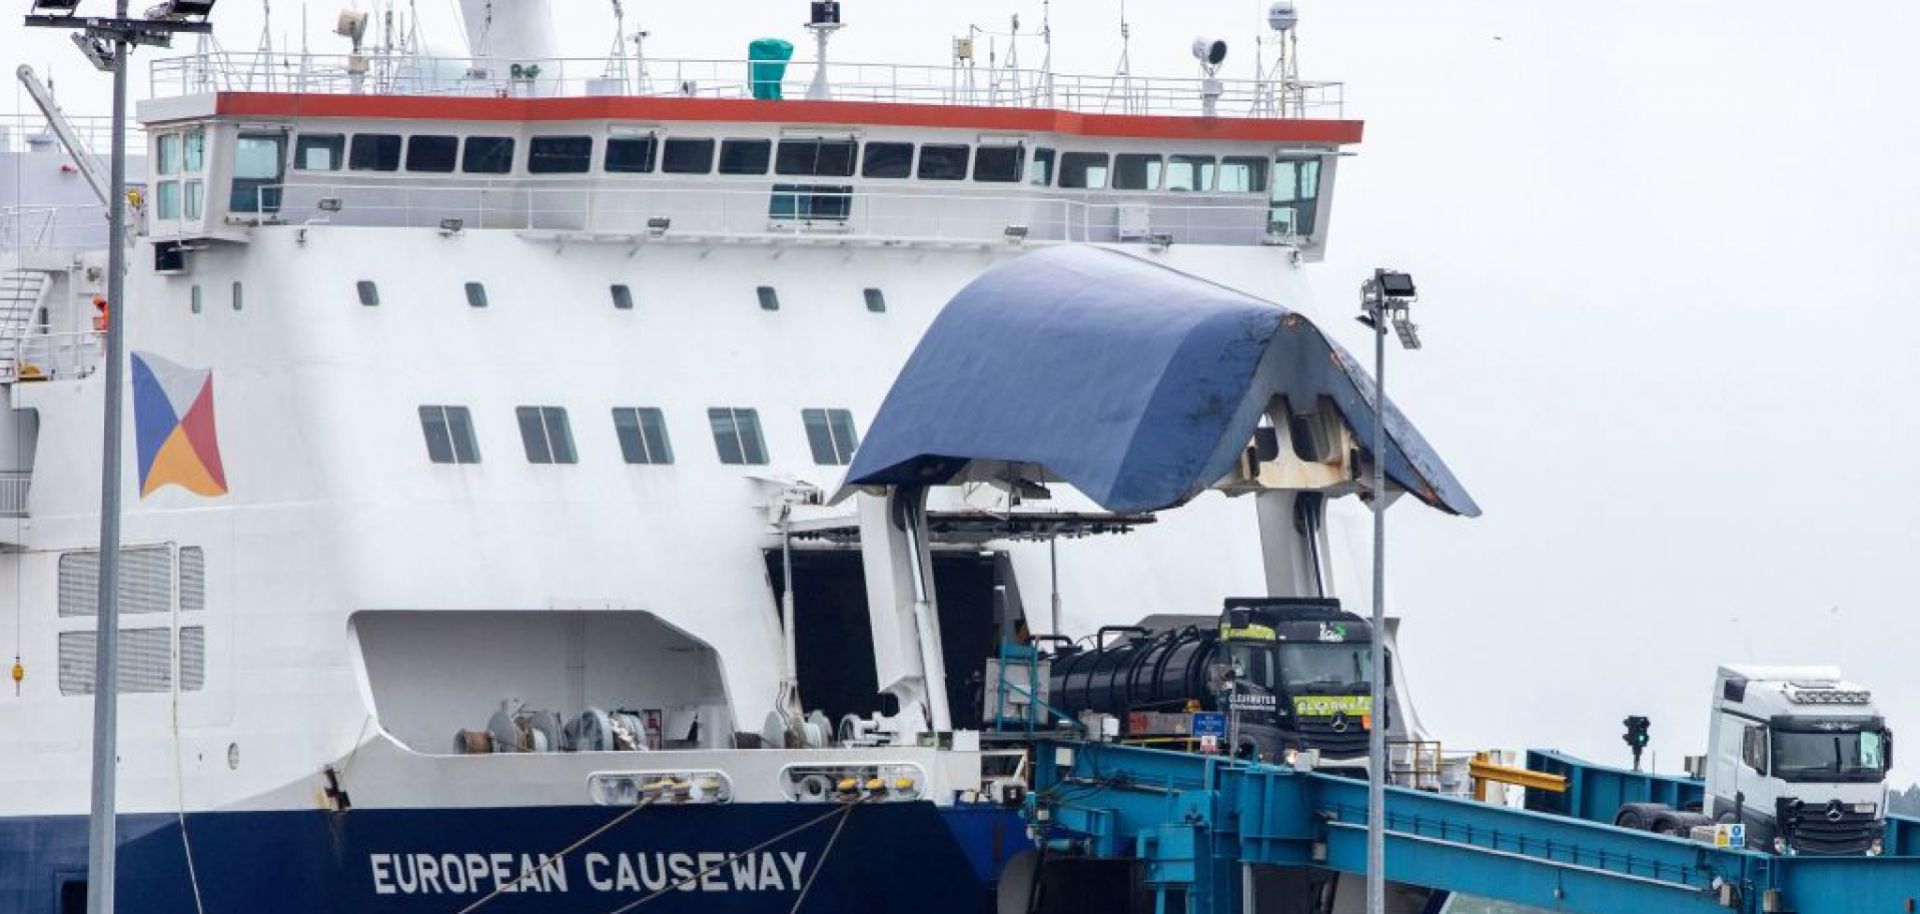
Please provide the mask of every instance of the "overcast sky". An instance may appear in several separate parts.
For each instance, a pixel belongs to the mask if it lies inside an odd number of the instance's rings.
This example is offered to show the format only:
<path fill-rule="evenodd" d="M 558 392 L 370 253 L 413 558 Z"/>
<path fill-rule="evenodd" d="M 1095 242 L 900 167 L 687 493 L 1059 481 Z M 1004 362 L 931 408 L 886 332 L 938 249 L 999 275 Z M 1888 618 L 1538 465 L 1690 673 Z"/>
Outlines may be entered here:
<path fill-rule="evenodd" d="M 1426 350 L 1396 357 L 1391 389 L 1487 510 L 1477 521 L 1441 517 L 1405 501 L 1393 513 L 1393 588 L 1420 712 L 1451 748 L 1553 746 L 1612 762 L 1624 759 L 1620 719 L 1648 714 L 1661 769 L 1703 750 L 1712 671 L 1718 662 L 1835 663 L 1872 688 L 1920 748 L 1920 677 L 1909 614 L 1920 586 L 1920 498 L 1910 480 L 1920 446 L 1920 295 L 1910 283 L 1920 231 L 1920 133 L 1911 63 L 1920 12 L 1912 3 L 1485 0 L 1301 0 L 1305 76 L 1346 81 L 1349 114 L 1367 120 L 1366 142 L 1341 169 L 1328 259 L 1316 269 L 1323 321 L 1358 352 L 1368 343 L 1344 318 L 1359 280 L 1376 264 L 1406 268 L 1420 280 Z M 949 39 L 971 22 L 1002 30 L 1014 11 L 1037 30 L 1039 0 L 943 3 L 846 0 L 840 59 L 945 64 Z M 672 5 L 629 0 L 629 17 L 653 30 L 648 52 L 661 57 L 732 57 L 763 34 L 803 41 L 801 0 L 706 0 Z M 1188 76 L 1187 45 L 1196 34 L 1223 35 L 1233 46 L 1226 75 L 1250 75 L 1250 39 L 1263 30 L 1262 0 L 1133 0 L 1135 71 Z M 1117 0 L 1059 0 L 1052 6 L 1057 69 L 1105 75 L 1120 57 Z M 0 62 L 25 61 L 55 76 L 73 113 L 103 112 L 103 81 L 85 68 L 63 35 L 0 25 Z M 569 54 L 602 55 L 613 35 L 606 3 L 562 0 Z M 229 49 L 252 48 L 261 32 L 259 2 L 222 0 L 218 36 Z M 280 0 L 273 30 L 282 46 L 299 44 L 301 5 Z M 337 5 L 310 5 L 314 50 L 342 50 L 326 32 Z M 423 17 L 450 23 L 451 0 L 420 0 Z M 1920 774 L 1914 751 L 1899 753 L 1903 781 Z"/>

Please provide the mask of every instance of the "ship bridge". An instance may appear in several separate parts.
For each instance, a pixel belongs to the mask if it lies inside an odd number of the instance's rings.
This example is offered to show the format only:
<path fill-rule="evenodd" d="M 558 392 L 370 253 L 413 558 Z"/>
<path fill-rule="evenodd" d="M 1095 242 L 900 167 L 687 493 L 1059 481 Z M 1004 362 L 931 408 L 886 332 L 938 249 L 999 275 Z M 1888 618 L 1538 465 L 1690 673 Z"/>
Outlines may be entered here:
<path fill-rule="evenodd" d="M 1361 141 L 1362 123 L 1345 118 L 1340 84 L 1300 81 L 1091 77 L 999 68 L 977 81 L 971 68 L 833 63 L 830 98 L 802 98 L 816 65 L 799 63 L 778 72 L 751 60 L 649 60 L 635 72 L 622 61 L 530 60 L 497 67 L 470 60 L 386 54 L 334 56 L 207 53 L 153 63 L 154 97 L 139 105 L 156 165 L 144 225 L 163 271 L 208 244 L 243 243 L 270 226 L 372 226 L 515 231 L 533 240 L 598 244 L 727 243 L 964 247 L 1055 243 L 1269 245 L 1315 260 L 1324 251 L 1335 166 L 1343 148 Z"/>

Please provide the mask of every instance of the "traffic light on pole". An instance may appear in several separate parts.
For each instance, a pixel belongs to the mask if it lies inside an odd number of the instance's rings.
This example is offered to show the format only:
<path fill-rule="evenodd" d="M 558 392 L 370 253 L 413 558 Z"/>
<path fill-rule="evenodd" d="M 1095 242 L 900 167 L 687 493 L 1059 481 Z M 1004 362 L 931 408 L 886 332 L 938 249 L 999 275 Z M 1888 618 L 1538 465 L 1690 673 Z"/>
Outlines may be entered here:
<path fill-rule="evenodd" d="M 1640 771 L 1642 755 L 1649 743 L 1650 720 L 1646 716 L 1628 716 L 1622 723 L 1626 729 L 1623 739 L 1631 749 L 1633 756 L 1633 771 Z"/>

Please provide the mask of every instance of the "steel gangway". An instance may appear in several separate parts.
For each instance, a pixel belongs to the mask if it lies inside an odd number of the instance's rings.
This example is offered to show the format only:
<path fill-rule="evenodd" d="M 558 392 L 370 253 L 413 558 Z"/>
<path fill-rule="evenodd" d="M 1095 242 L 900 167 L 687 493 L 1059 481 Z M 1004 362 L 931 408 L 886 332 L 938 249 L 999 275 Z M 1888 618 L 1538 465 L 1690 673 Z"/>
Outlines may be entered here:
<path fill-rule="evenodd" d="M 1876 857 L 1794 857 L 1710 845 L 1576 818 L 1395 787 L 1388 790 L 1386 879 L 1396 883 L 1552 910 L 1594 914 L 1734 911 L 1743 914 L 1892 914 L 1915 911 L 1920 895 L 1920 862 L 1910 821 L 1897 821 L 1889 828 L 1888 855 Z M 1137 861 L 1159 911 L 1193 914 L 1244 914 L 1244 866 L 1302 867 L 1355 875 L 1365 873 L 1368 785 L 1360 779 L 1276 765 L 1094 742 L 1043 739 L 1035 744 L 1033 791 L 1028 800 L 1029 817 L 1045 852 Z"/>

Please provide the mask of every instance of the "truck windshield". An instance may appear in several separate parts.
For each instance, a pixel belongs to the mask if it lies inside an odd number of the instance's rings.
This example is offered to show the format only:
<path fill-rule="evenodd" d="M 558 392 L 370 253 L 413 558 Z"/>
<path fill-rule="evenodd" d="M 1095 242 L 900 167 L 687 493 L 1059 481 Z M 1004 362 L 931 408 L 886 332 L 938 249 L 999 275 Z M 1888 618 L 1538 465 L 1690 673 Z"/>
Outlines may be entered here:
<path fill-rule="evenodd" d="M 1321 690 L 1353 687 L 1370 681 L 1371 659 L 1371 645 L 1366 643 L 1309 643 L 1289 642 L 1278 645 L 1281 675 L 1290 690 Z"/>
<path fill-rule="evenodd" d="M 1787 779 L 1851 779 L 1860 778 L 1879 779 L 1885 768 L 1884 735 L 1878 731 L 1834 732 L 1809 732 L 1775 731 L 1773 738 L 1773 767 L 1776 774 Z"/>

